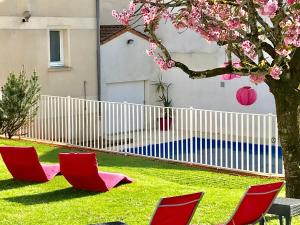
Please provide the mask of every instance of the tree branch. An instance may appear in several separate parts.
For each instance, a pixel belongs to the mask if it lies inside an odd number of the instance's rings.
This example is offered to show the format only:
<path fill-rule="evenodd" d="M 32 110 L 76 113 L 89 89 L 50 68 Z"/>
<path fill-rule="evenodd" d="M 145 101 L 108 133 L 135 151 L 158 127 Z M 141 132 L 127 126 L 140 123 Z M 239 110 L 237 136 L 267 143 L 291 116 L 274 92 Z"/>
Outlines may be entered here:
<path fill-rule="evenodd" d="M 220 75 L 231 73 L 237 74 L 243 76 L 248 76 L 250 72 L 257 72 L 258 70 L 258 68 L 256 67 L 250 70 L 244 68 L 240 69 L 236 69 L 231 66 L 230 65 L 226 67 L 222 67 L 206 70 L 200 71 L 196 71 L 189 69 L 189 67 L 184 64 L 180 62 L 175 61 L 175 67 L 179 68 L 187 74 L 188 74 L 191 79 L 200 79 L 214 77 Z"/>

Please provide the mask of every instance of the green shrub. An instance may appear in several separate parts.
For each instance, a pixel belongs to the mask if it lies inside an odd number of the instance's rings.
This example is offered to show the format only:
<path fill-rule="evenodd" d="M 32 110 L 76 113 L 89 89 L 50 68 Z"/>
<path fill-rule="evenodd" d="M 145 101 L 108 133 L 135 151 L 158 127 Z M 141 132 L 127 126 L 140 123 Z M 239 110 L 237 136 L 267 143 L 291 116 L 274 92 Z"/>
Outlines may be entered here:
<path fill-rule="evenodd" d="M 38 82 L 38 75 L 34 71 L 30 78 L 26 79 L 26 74 L 24 70 L 23 70 L 17 75 L 11 72 L 5 84 L 1 89 L 2 95 L 0 102 L 0 130 L 1 134 L 5 134 L 9 139 L 15 135 L 21 127 L 30 124 L 37 112 L 38 108 L 38 103 L 40 96 L 40 86 Z"/>

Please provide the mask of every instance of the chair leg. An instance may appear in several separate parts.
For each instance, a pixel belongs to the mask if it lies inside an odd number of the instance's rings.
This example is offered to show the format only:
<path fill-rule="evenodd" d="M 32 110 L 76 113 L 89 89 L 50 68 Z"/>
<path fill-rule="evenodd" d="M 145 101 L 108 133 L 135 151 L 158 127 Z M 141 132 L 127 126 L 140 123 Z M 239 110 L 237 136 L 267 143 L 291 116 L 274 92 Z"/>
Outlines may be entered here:
<path fill-rule="evenodd" d="M 291 225 L 291 217 L 287 216 L 286 219 L 286 225 Z"/>
<path fill-rule="evenodd" d="M 279 216 L 279 219 L 280 225 L 283 225 L 283 217 L 281 216 Z"/>

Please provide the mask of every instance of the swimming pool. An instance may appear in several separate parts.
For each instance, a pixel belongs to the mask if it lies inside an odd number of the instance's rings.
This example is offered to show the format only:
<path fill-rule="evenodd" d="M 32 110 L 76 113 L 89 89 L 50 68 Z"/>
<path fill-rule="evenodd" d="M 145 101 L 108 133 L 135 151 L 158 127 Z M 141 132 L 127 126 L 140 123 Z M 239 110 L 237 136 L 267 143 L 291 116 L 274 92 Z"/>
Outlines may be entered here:
<path fill-rule="evenodd" d="M 164 159 L 168 159 L 185 162 L 191 162 L 199 164 L 225 168 L 232 169 L 265 173 L 283 174 L 282 151 L 281 147 L 270 146 L 268 145 L 225 141 L 206 139 L 195 137 L 187 139 L 180 140 L 164 143 L 154 144 L 138 147 L 128 148 L 126 152 L 133 154 L 147 156 Z"/>

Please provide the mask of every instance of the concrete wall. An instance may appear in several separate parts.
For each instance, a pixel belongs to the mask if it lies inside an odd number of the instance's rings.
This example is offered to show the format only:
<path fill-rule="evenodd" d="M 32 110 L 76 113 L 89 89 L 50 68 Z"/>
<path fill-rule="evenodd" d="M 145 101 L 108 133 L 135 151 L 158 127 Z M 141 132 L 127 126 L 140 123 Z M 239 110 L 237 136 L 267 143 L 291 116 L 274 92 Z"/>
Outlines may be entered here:
<path fill-rule="evenodd" d="M 95 17 L 95 0 L 71 0 L 73 1 L 65 0 L 53 0 L 49 1 L 43 0 L 0 0 L 0 16 L 21 16 L 25 10 L 30 10 L 35 17 L 39 16 L 44 17 Z"/>
<path fill-rule="evenodd" d="M 62 0 L 43 1 L 35 0 L 0 0 L 0 66 L 0 86 L 2 86 L 10 72 L 18 72 L 23 65 L 29 75 L 35 69 L 40 77 L 40 81 L 42 86 L 42 94 L 65 96 L 84 97 L 84 81 L 86 81 L 86 94 L 89 98 L 96 99 L 97 92 L 96 67 L 96 34 L 95 1 L 91 0 L 76 0 L 72 1 Z M 56 29 L 63 30 L 64 34 L 64 45 L 65 65 L 61 68 L 51 68 L 49 65 L 49 29 Z M 28 23 L 22 23 L 22 15 L 25 10 L 29 10 L 33 13 Z"/>

